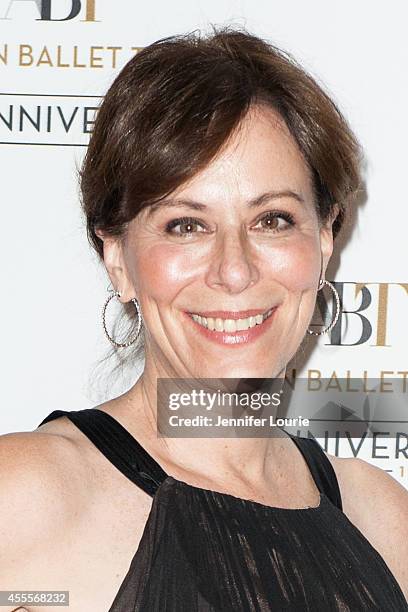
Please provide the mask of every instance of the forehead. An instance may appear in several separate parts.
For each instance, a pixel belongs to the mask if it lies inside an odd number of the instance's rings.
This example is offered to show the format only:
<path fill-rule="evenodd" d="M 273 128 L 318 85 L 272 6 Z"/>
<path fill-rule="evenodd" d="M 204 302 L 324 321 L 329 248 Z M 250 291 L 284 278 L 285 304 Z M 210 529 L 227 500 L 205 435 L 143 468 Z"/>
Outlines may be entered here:
<path fill-rule="evenodd" d="M 234 197 L 241 196 L 246 199 L 255 196 L 261 191 L 271 189 L 292 189 L 301 192 L 306 199 L 312 196 L 312 179 L 310 169 L 284 121 L 275 110 L 264 105 L 258 105 L 251 108 L 236 130 L 211 162 L 202 170 L 186 183 L 180 186 L 172 195 L 181 197 L 185 196 L 201 198 L 207 198 Z"/>

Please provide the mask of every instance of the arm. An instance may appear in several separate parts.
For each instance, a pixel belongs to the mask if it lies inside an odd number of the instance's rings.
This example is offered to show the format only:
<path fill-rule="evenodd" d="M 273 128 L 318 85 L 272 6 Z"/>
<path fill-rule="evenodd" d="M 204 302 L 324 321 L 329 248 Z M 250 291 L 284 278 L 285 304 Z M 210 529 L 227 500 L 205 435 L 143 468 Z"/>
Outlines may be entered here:
<path fill-rule="evenodd" d="M 53 560 L 58 559 L 58 553 L 61 549 L 61 544 L 78 514 L 78 505 L 75 490 L 78 474 L 72 469 L 75 449 L 71 441 L 60 436 L 41 433 L 23 432 L 0 436 L 0 590 L 43 590 L 64 589 L 63 567 Z M 35 606 L 16 604 L 3 608 L 7 612 L 15 610 L 43 610 Z"/>
<path fill-rule="evenodd" d="M 343 510 L 349 519 L 362 533 L 383 558 L 399 584 L 408 602 L 408 491 L 393 477 L 384 470 L 358 458 L 337 458 L 326 453 L 335 470 L 338 480 L 343 502 Z"/>

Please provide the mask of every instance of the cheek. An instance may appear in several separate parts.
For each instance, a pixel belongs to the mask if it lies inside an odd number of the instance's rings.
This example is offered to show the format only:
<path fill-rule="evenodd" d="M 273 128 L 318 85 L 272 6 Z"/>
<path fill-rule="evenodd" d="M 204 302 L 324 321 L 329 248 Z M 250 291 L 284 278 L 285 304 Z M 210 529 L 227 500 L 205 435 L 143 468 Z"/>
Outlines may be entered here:
<path fill-rule="evenodd" d="M 316 288 L 320 272 L 321 256 L 318 242 L 310 237 L 299 241 L 288 242 L 287 245 L 283 245 L 278 248 L 270 249 L 264 258 L 265 274 L 292 292 L 302 292 Z"/>
<path fill-rule="evenodd" d="M 187 285 L 194 276 L 194 268 L 191 264 L 191 258 L 186 255 L 186 251 L 176 247 L 176 245 L 158 244 L 145 249 L 138 253 L 134 259 L 133 271 L 133 281 L 138 293 L 151 297 L 158 301 L 169 301 L 174 298 L 181 289 Z"/>

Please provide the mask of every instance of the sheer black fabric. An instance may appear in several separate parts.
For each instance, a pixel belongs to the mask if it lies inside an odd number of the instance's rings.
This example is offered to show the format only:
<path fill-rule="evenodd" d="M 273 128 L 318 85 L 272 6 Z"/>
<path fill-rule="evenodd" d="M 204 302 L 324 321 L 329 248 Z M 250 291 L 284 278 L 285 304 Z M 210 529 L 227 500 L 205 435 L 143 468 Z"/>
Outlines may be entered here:
<path fill-rule="evenodd" d="M 68 417 L 122 473 L 153 498 L 151 510 L 138 548 L 109 612 L 307 612 L 357 612 L 361 611 L 408 612 L 408 604 L 395 578 L 380 555 L 343 512 L 340 493 L 335 472 L 316 440 L 291 436 L 305 459 L 320 492 L 320 504 L 315 507 L 292 509 L 278 508 L 193 486 L 169 476 L 122 425 L 108 414 L 96 408 L 77 411 L 53 411 L 39 425 L 64 415 Z"/>

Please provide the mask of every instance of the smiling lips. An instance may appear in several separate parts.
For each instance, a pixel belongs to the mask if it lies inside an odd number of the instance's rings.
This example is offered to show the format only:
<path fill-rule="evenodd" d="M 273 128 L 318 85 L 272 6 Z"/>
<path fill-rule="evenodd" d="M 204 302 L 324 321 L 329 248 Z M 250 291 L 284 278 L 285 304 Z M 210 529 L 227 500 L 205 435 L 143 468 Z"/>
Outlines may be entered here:
<path fill-rule="evenodd" d="M 203 311 L 195 313 L 193 312 L 189 312 L 190 315 L 195 314 L 205 317 L 217 318 L 228 319 L 240 319 L 247 318 L 250 316 L 263 315 L 268 311 L 265 309 L 250 309 L 248 310 L 237 311 L 221 310 Z"/>
<path fill-rule="evenodd" d="M 196 314 L 192 313 L 191 316 L 197 323 L 211 331 L 226 332 L 230 333 L 233 332 L 246 330 L 261 324 L 272 312 L 274 308 L 271 308 L 265 312 L 253 311 L 229 312 L 223 311 L 212 311 L 209 317 L 210 313 Z M 224 317 L 218 316 L 220 312 L 227 314 L 229 316 Z"/>
<path fill-rule="evenodd" d="M 199 313 L 185 312 L 185 314 L 193 324 L 195 329 L 204 337 L 217 344 L 226 345 L 232 347 L 246 344 L 255 340 L 269 329 L 278 306 L 273 306 L 266 311 L 256 310 L 226 311 L 215 310 Z M 225 315 L 223 317 L 219 316 L 220 312 Z M 206 316 L 204 316 L 210 314 L 214 316 Z"/>

